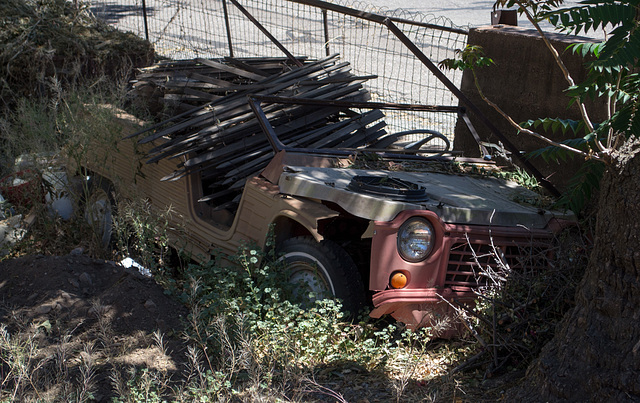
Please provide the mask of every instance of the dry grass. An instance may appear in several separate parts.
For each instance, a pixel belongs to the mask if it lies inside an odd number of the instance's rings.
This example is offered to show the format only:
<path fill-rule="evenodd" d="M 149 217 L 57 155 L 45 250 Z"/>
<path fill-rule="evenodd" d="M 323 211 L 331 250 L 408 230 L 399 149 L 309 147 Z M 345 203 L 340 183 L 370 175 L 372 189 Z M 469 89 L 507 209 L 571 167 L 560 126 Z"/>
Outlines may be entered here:
<path fill-rule="evenodd" d="M 119 32 L 93 17 L 86 4 L 79 2 L 72 3 L 64 0 L 3 0 L 0 4 L 0 77 L 0 97 L 4 105 L 0 105 L 3 109 L 10 106 L 21 97 L 42 97 L 47 98 L 57 92 L 56 86 L 60 83 L 66 86 L 80 84 L 92 81 L 99 77 L 112 77 L 132 68 L 149 65 L 153 60 L 153 48 L 149 43 L 132 34 Z"/>

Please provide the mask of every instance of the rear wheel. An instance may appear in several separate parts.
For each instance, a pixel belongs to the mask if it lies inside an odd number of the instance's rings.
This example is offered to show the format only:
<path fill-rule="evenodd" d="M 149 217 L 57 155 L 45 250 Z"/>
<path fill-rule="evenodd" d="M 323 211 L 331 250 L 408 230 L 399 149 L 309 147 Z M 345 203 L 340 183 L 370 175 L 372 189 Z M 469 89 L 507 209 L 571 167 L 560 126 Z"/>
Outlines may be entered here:
<path fill-rule="evenodd" d="M 283 242 L 279 250 L 289 275 L 289 281 L 293 287 L 293 297 L 304 305 L 311 305 L 314 301 L 326 298 L 338 298 L 342 300 L 344 310 L 354 315 L 365 305 L 365 297 L 363 283 L 357 268 L 349 254 L 337 244 L 329 240 L 317 242 L 312 237 L 296 237 Z"/>

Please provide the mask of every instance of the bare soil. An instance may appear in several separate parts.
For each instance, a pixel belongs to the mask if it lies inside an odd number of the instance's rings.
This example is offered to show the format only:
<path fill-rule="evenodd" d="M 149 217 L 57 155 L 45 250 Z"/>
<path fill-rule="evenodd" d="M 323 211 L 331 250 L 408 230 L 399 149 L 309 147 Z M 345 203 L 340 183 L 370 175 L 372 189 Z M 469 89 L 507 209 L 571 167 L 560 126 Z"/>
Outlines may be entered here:
<path fill-rule="evenodd" d="M 109 261 L 93 259 L 78 253 L 64 256 L 29 256 L 0 262 L 0 322 L 6 326 L 10 334 L 30 334 L 37 343 L 39 354 L 33 361 L 47 363 L 57 360 L 63 349 L 68 354 L 70 377 L 77 376 L 81 354 L 90 346 L 95 375 L 96 401 L 108 401 L 113 394 L 110 376 L 115 368 L 151 368 L 178 374 L 184 362 L 184 344 L 181 337 L 188 310 L 167 294 L 153 279 Z M 158 330 L 162 334 L 165 349 L 159 348 L 152 334 Z M 0 373 L 8 371 L 6 367 L 0 367 Z"/>

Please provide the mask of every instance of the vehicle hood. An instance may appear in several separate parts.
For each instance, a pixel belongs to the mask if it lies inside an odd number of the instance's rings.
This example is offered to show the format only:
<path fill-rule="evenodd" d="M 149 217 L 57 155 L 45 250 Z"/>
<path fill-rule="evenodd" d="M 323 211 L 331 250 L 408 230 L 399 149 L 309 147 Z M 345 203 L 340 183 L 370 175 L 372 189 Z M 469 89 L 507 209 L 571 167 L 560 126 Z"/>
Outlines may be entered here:
<path fill-rule="evenodd" d="M 573 214 L 546 210 L 535 206 L 541 199 L 539 195 L 513 182 L 496 178 L 428 172 L 414 172 L 286 166 L 278 182 L 281 193 L 293 196 L 310 198 L 333 202 L 355 216 L 376 221 L 390 221 L 402 210 L 429 210 L 434 212 L 446 223 L 504 226 L 524 226 L 528 228 L 545 228 L 551 218 L 575 219 Z M 403 194 L 391 186 L 386 188 L 387 181 L 397 181 L 412 186 L 413 190 Z M 353 185 L 360 182 L 360 178 L 381 182 L 382 186 L 369 186 L 363 189 Z"/>

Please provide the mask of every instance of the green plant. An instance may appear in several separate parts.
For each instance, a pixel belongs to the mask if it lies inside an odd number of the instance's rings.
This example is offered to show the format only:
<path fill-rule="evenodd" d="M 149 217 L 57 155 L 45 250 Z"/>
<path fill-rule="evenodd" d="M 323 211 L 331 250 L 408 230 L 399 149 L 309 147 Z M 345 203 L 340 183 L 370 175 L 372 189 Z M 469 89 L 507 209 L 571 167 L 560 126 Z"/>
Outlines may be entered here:
<path fill-rule="evenodd" d="M 264 254 L 257 249 L 243 247 L 233 259 L 234 266 L 225 265 L 223 259 L 214 259 L 203 265 L 191 265 L 187 272 L 190 291 L 181 293 L 183 300 L 192 306 L 198 306 L 198 318 L 191 323 L 208 324 L 206 331 L 199 331 L 195 338 L 203 345 L 205 340 L 202 334 L 208 334 L 207 340 L 211 340 L 211 336 L 216 335 L 218 344 L 233 344 L 229 341 L 219 343 L 229 337 L 214 330 L 216 323 L 223 322 L 228 326 L 236 329 L 236 335 L 246 331 L 253 335 L 256 345 L 261 349 L 269 350 L 272 356 L 281 354 L 288 355 L 291 348 L 295 349 L 296 360 L 320 361 L 340 346 L 330 345 L 327 340 L 340 333 L 342 314 L 339 303 L 329 300 L 321 300 L 314 306 L 307 310 L 289 301 L 286 297 L 292 294 L 286 281 L 286 274 L 282 265 L 272 254 Z"/>
<path fill-rule="evenodd" d="M 18 398 L 25 395 L 29 391 L 37 393 L 34 383 L 34 375 L 42 366 L 44 362 L 36 358 L 38 349 L 35 335 L 28 336 L 23 341 L 19 338 L 13 338 L 4 324 L 0 326 L 0 362 L 6 369 L 6 373 L 0 385 L 3 392 L 0 395 L 0 399 L 8 401 L 14 401 Z"/>
<path fill-rule="evenodd" d="M 112 380 L 114 387 L 118 393 L 118 397 L 114 397 L 112 400 L 113 403 L 158 403 L 166 401 L 162 398 L 164 391 L 163 386 L 165 381 L 158 378 L 159 374 L 146 368 L 139 370 L 130 367 L 128 374 L 128 379 L 124 382 L 115 371 L 112 376 Z"/>
<path fill-rule="evenodd" d="M 497 171 L 492 173 L 492 175 L 497 177 L 513 181 L 529 189 L 534 190 L 539 190 L 540 186 L 536 178 L 528 173 L 524 170 L 517 166 L 515 166 L 513 170 L 503 170 Z"/>
<path fill-rule="evenodd" d="M 266 390 L 279 390 L 288 384 L 299 384 L 323 394 L 330 391 L 315 388 L 308 381 L 315 368 L 326 366 L 354 365 L 371 370 L 383 370 L 393 363 L 393 372 L 400 375 L 397 392 L 400 397 L 413 377 L 420 356 L 424 355 L 429 341 L 438 330 L 433 327 L 410 332 L 397 324 L 380 324 L 364 316 L 357 322 L 348 322 L 342 313 L 339 301 L 329 299 L 317 300 L 313 306 L 303 307 L 288 299 L 292 295 L 283 263 L 273 251 L 265 253 L 254 247 L 242 247 L 235 257 L 219 257 L 201 265 L 192 265 L 187 268 L 184 280 L 173 280 L 173 289 L 191 309 L 188 337 L 194 344 L 192 353 L 196 377 L 191 377 L 199 387 L 207 383 L 204 374 L 209 374 L 219 396 L 247 393 L 264 394 Z M 394 359 L 398 354 L 407 358 L 403 361 Z"/>
<path fill-rule="evenodd" d="M 119 200 L 114 221 L 114 228 L 117 252 L 121 258 L 128 257 L 132 258 L 151 273 L 160 277 L 165 277 L 171 273 L 167 272 L 169 256 L 173 252 L 170 247 L 170 237 L 179 233 L 182 229 L 170 227 L 171 217 L 174 213 L 170 207 L 166 210 L 162 211 L 153 208 L 148 201 L 138 198 L 134 197 L 123 200 Z"/>

